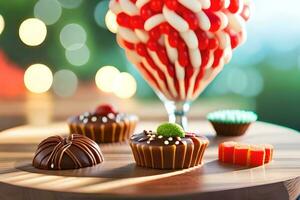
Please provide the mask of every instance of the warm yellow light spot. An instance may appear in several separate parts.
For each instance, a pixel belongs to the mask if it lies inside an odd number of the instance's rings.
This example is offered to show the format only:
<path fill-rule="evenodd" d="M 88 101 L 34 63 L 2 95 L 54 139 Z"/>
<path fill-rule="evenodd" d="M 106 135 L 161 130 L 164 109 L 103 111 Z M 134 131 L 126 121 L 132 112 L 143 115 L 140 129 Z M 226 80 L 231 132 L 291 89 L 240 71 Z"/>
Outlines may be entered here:
<path fill-rule="evenodd" d="M 5 22 L 3 17 L 2 16 L 1 14 L 0 16 L 0 35 L 3 31 L 5 26 Z"/>
<path fill-rule="evenodd" d="M 136 92 L 137 86 L 137 84 L 135 78 L 130 74 L 125 72 L 121 72 L 114 80 L 113 89 L 114 94 L 120 98 L 124 98 L 124 99 L 132 97 Z"/>
<path fill-rule="evenodd" d="M 51 70 L 46 66 L 42 64 L 33 64 L 25 71 L 24 78 L 24 82 L 27 89 L 32 92 L 37 93 L 43 93 L 49 90 L 52 84 L 53 80 L 53 76 Z"/>
<path fill-rule="evenodd" d="M 112 66 L 104 66 L 98 70 L 96 74 L 95 79 L 96 84 L 99 89 L 105 92 L 112 92 L 113 90 L 113 84 L 114 80 L 120 73 L 118 69 Z"/>
<path fill-rule="evenodd" d="M 19 36 L 23 43 L 24 43 L 29 46 L 35 46 L 39 45 L 45 40 L 47 33 L 47 29 L 45 23 L 39 19 L 35 18 L 30 18 L 22 22 L 19 29 Z"/>
<path fill-rule="evenodd" d="M 118 25 L 116 20 L 116 16 L 111 10 L 107 10 L 109 11 L 106 14 L 105 19 L 105 23 L 109 31 L 113 32 L 111 33 L 116 33 L 118 29 Z"/>

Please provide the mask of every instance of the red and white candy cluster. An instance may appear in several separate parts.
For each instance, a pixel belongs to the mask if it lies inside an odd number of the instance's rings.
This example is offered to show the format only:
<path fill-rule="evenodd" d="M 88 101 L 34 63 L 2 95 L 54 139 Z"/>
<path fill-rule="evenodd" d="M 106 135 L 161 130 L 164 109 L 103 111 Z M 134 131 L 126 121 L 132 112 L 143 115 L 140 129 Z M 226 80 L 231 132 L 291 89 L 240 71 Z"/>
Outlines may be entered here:
<path fill-rule="evenodd" d="M 247 0 L 111 0 L 109 9 L 117 15 L 117 22 L 119 26 L 117 34 L 117 39 L 120 46 L 125 49 L 126 55 L 131 62 L 136 65 L 138 69 L 153 88 L 161 93 L 169 100 L 192 100 L 196 98 L 222 69 L 224 65 L 230 61 L 232 54 L 232 50 L 246 40 L 245 22 L 249 19 L 249 4 Z"/>

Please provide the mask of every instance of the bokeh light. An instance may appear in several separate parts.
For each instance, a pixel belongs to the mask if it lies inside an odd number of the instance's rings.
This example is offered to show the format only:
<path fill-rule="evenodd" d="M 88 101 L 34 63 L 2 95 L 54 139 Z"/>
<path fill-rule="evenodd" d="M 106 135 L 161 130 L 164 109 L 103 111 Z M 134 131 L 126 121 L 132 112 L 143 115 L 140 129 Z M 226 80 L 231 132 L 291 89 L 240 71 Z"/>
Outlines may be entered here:
<path fill-rule="evenodd" d="M 105 22 L 106 14 L 107 14 L 109 1 L 107 0 L 102 0 L 104 1 L 100 1 L 97 5 L 94 12 L 94 17 L 97 24 L 101 27 L 105 29 L 107 29 Z"/>
<path fill-rule="evenodd" d="M 113 90 L 113 84 L 115 79 L 120 73 L 120 71 L 116 68 L 112 66 L 104 66 L 98 70 L 96 74 L 95 79 L 96 84 L 99 89 L 105 92 L 112 92 Z"/>
<path fill-rule="evenodd" d="M 264 87 L 264 82 L 263 78 L 261 74 L 257 69 L 253 68 L 251 69 L 246 70 L 247 77 L 248 83 L 247 90 L 243 92 L 245 93 L 242 95 L 249 97 L 253 97 L 257 96 L 263 91 Z"/>
<path fill-rule="evenodd" d="M 75 73 L 69 70 L 64 69 L 57 71 L 54 75 L 53 81 L 53 85 L 52 87 L 54 92 L 59 96 L 64 97 L 68 97 L 73 95 L 76 91 L 78 84 L 78 79 Z"/>
<path fill-rule="evenodd" d="M 85 31 L 81 25 L 77 24 L 69 24 L 65 26 L 64 26 L 60 33 L 60 41 L 64 48 L 70 50 L 75 50 L 80 48 L 85 44 L 87 37 L 86 31 Z"/>
<path fill-rule="evenodd" d="M 63 8 L 71 9 L 78 8 L 82 2 L 82 0 L 59 0 L 59 2 Z"/>
<path fill-rule="evenodd" d="M 57 22 L 61 16 L 62 12 L 62 9 L 60 3 L 56 0 L 40 0 L 35 4 L 34 11 L 34 15 L 35 17 L 40 19 L 47 25 L 51 25 Z"/>
<path fill-rule="evenodd" d="M 43 93 L 49 90 L 52 84 L 53 80 L 53 76 L 51 70 L 46 65 L 42 64 L 33 64 L 25 71 L 24 78 L 24 82 L 27 89 L 32 92 L 37 93 Z"/>
<path fill-rule="evenodd" d="M 88 47 L 85 45 L 84 44 L 81 48 L 73 50 L 69 50 L 67 49 L 65 54 L 67 59 L 69 63 L 75 66 L 81 66 L 85 64 L 89 61 L 90 56 L 90 52 Z"/>
<path fill-rule="evenodd" d="M 115 33 L 117 32 L 118 26 L 116 19 L 116 15 L 111 11 L 109 10 L 106 15 L 105 18 L 105 23 L 107 27 L 110 32 Z"/>
<path fill-rule="evenodd" d="M 0 13 L 0 35 L 2 33 L 5 27 L 5 22 L 3 17 Z"/>
<path fill-rule="evenodd" d="M 47 34 L 47 29 L 45 23 L 39 19 L 35 18 L 29 18 L 22 22 L 19 29 L 19 36 L 22 42 L 29 46 L 37 46 L 41 44 L 45 39 Z"/>
<path fill-rule="evenodd" d="M 231 68 L 230 71 L 231 72 L 227 74 L 227 86 L 231 92 L 238 94 L 243 94 L 245 90 L 246 91 L 248 84 L 247 76 L 245 72 L 245 70 L 238 68 Z"/>
<path fill-rule="evenodd" d="M 113 92 L 117 97 L 125 99 L 128 98 L 132 97 L 136 92 L 137 88 L 137 84 L 135 78 L 130 74 L 125 72 L 121 72 L 123 73 L 118 74 L 114 80 L 113 83 Z"/>
<path fill-rule="evenodd" d="M 226 74 L 221 74 L 224 78 L 218 85 L 217 83 L 217 87 L 222 88 L 222 87 L 227 88 L 227 92 L 229 92 L 233 93 L 247 97 L 253 97 L 257 96 L 262 92 L 264 85 L 263 77 L 262 76 L 258 70 L 254 68 L 245 69 L 237 68 L 230 68 L 232 69 L 228 70 Z"/>

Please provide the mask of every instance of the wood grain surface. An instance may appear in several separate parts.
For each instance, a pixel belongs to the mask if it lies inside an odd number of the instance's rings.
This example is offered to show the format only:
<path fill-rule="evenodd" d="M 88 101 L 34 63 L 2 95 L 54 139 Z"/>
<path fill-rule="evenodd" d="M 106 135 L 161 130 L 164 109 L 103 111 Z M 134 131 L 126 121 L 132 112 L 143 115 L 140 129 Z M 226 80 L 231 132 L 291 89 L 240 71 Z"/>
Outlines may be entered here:
<path fill-rule="evenodd" d="M 206 122 L 193 122 L 189 125 L 191 130 L 207 136 L 210 141 L 209 148 L 205 151 L 204 165 L 194 168 L 174 171 L 170 170 L 158 170 L 142 168 L 136 166 L 128 144 L 102 144 L 101 148 L 105 157 L 105 162 L 96 166 L 77 170 L 57 171 L 47 171 L 35 169 L 31 165 L 33 154 L 39 142 L 50 135 L 66 135 L 68 130 L 65 122 L 41 127 L 23 126 L 0 132 L 0 200 L 33 200 L 37 199 L 52 200 L 126 199 L 207 199 L 211 200 L 216 199 L 258 199 L 271 200 L 296 199 L 300 193 L 300 134 L 293 130 L 270 124 L 259 122 L 252 125 L 246 135 L 233 138 L 216 137 L 210 124 Z M 217 143 L 232 140 L 250 143 L 269 143 L 275 145 L 274 162 L 261 167 L 249 168 L 218 163 L 217 157 Z M 136 132 L 153 129 L 157 126 L 158 122 L 140 122 Z"/>

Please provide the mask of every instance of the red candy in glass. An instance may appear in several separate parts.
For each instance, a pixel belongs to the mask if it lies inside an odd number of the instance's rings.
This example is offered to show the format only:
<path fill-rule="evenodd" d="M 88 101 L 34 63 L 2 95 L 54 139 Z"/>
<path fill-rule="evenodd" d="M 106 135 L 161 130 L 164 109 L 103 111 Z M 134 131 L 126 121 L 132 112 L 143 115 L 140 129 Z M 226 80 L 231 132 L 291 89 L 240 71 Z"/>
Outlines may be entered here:
<path fill-rule="evenodd" d="M 196 99 L 199 95 L 231 59 L 233 50 L 246 41 L 246 32 L 244 26 L 250 15 L 250 4 L 248 0 L 110 0 L 110 7 L 111 11 L 116 14 L 119 27 L 117 34 L 118 42 L 125 51 L 128 59 L 132 62 L 150 85 L 164 102 L 169 114 L 169 120 L 185 126 L 185 114 L 189 108 L 189 103 Z"/>

